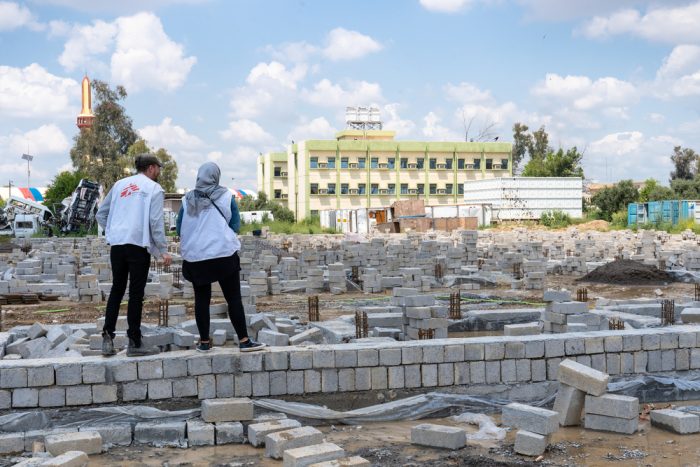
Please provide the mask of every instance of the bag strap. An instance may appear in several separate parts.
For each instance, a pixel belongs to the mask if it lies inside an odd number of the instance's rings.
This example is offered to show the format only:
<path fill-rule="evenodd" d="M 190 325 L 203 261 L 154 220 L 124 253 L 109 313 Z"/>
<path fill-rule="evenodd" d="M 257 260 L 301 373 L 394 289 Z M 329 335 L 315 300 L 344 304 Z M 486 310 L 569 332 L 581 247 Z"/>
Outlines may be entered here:
<path fill-rule="evenodd" d="M 210 200 L 211 203 L 221 215 L 226 222 L 226 218 L 224 214 L 221 210 L 209 196 L 209 195 L 203 192 L 202 192 L 206 198 Z M 228 220 L 226 223 L 228 224 Z"/>

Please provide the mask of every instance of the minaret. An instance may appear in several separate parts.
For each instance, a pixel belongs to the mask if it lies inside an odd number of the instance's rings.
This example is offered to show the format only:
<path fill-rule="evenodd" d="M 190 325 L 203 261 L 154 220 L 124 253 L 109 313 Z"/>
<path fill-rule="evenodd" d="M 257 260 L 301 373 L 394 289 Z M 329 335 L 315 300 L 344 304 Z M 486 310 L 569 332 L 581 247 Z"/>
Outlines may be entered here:
<path fill-rule="evenodd" d="M 86 74 L 82 81 L 82 109 L 77 118 L 77 125 L 81 130 L 85 128 L 89 128 L 93 125 L 94 115 L 91 109 L 91 88 L 89 79 Z"/>

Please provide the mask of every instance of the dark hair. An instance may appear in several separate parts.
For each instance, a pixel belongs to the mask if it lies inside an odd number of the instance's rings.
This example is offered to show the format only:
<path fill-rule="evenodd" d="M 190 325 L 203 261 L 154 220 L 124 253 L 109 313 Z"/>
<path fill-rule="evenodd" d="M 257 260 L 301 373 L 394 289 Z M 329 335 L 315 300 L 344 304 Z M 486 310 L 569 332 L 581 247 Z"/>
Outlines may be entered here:
<path fill-rule="evenodd" d="M 148 169 L 149 166 L 153 165 L 157 165 L 162 168 L 162 164 L 156 156 L 148 153 L 142 153 L 144 154 L 137 155 L 135 159 L 135 167 L 139 173 L 144 172 Z"/>

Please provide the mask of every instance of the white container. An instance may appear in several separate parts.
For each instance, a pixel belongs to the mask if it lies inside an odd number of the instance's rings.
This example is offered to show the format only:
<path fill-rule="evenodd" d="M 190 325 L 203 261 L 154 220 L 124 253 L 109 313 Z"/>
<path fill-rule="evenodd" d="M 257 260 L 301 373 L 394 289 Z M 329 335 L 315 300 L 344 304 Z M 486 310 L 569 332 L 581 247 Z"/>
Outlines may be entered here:
<path fill-rule="evenodd" d="M 430 206 L 425 207 L 426 216 L 433 218 L 473 217 L 477 217 L 479 226 L 490 225 L 492 220 L 492 207 L 488 204 L 474 204 L 470 205 L 464 204 L 452 205 Z"/>
<path fill-rule="evenodd" d="M 501 178 L 467 181 L 464 185 L 464 202 L 469 205 L 490 204 L 493 208 L 493 217 L 494 221 L 517 220 L 539 220 L 544 212 L 560 210 L 574 218 L 582 217 L 583 182 L 582 178 L 576 177 L 505 177 Z"/>

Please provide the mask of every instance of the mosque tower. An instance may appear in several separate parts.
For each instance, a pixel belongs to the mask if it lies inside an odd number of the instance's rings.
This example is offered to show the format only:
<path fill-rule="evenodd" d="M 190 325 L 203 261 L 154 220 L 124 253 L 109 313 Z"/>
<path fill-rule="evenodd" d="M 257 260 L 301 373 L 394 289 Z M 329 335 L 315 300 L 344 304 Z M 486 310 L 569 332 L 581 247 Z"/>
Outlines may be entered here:
<path fill-rule="evenodd" d="M 90 128 L 92 125 L 95 117 L 91 109 L 91 88 L 89 79 L 86 74 L 82 81 L 82 109 L 77 118 L 77 125 L 81 130 L 85 128 Z"/>

